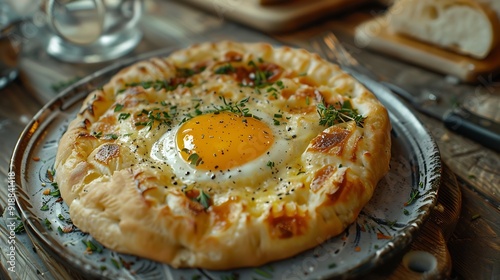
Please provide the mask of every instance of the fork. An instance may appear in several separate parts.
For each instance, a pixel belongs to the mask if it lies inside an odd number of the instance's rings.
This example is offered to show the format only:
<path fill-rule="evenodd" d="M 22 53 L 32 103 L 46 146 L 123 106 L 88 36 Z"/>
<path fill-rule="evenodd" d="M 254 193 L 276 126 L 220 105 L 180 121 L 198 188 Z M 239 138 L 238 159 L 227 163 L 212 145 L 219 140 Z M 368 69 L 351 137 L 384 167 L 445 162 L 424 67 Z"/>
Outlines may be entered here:
<path fill-rule="evenodd" d="M 311 42 L 311 47 L 317 52 L 324 55 L 328 60 L 337 64 L 348 70 L 352 70 L 360 74 L 362 74 L 375 81 L 380 81 L 380 77 L 377 76 L 372 72 L 362 65 L 349 53 L 332 32 L 328 32 L 324 35 L 320 36 Z"/>

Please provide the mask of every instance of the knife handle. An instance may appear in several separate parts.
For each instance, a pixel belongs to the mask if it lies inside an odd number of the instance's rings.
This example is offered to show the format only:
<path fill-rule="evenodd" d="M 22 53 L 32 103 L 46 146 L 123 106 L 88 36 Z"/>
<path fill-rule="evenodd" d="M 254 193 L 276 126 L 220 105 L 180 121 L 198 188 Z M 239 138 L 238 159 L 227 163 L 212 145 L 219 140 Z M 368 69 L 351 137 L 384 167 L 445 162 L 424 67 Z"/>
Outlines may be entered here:
<path fill-rule="evenodd" d="M 489 148 L 497 152 L 500 152 L 500 124 L 472 113 L 462 108 L 457 110 L 453 110 L 444 117 L 444 123 L 447 128 L 453 131 L 477 142 L 484 146 Z"/>

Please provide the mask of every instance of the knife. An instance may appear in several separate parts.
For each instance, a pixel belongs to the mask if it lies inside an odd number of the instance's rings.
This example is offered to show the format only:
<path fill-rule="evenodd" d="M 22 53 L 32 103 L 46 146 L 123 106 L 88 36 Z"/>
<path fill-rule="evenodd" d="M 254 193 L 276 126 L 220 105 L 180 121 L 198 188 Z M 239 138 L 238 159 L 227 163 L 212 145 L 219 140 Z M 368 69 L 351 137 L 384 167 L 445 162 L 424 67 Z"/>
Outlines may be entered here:
<path fill-rule="evenodd" d="M 423 113 L 438 120 L 442 121 L 447 129 L 475 141 L 480 144 L 497 152 L 500 152 L 500 123 L 491 120 L 478 115 L 460 106 L 455 108 L 451 109 L 440 101 L 439 97 L 428 91 L 423 90 L 421 95 L 413 95 L 406 90 L 398 86 L 388 82 L 380 82 L 399 96 L 411 103 L 414 108 Z"/>

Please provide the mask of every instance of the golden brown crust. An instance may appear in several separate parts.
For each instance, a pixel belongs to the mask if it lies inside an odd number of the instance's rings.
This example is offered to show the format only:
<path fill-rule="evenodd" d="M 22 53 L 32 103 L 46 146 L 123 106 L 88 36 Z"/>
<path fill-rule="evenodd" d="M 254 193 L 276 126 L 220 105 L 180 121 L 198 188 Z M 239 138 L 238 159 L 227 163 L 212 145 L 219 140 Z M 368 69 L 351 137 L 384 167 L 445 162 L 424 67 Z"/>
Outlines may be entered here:
<path fill-rule="evenodd" d="M 232 42 L 199 44 L 165 57 L 140 62 L 121 71 L 102 89 L 94 91 L 85 99 L 82 109 L 61 139 L 56 160 L 57 180 L 63 198 L 69 206 L 72 220 L 82 231 L 87 232 L 108 248 L 164 262 L 176 267 L 198 267 L 217 269 L 260 265 L 270 261 L 289 257 L 314 246 L 326 238 L 340 233 L 353 221 L 371 197 L 377 183 L 388 170 L 390 155 L 390 125 L 387 111 L 369 91 L 337 67 L 308 52 L 287 47 L 275 48 L 267 44 L 243 44 Z M 191 172 L 182 173 L 162 152 L 167 148 L 169 139 L 182 120 L 196 105 L 205 110 L 221 103 L 222 97 L 235 102 L 249 96 L 248 107 L 264 120 L 276 118 L 273 129 L 276 139 L 269 154 L 238 167 L 239 171 L 202 172 L 186 165 Z M 323 100 L 329 104 L 344 104 L 347 100 L 365 118 L 362 127 L 353 121 L 343 122 L 329 127 L 320 125 L 316 105 Z M 265 73 L 266 84 L 256 87 L 254 74 Z M 224 73 L 216 73 L 229 63 L 233 69 Z M 204 202 L 198 198 L 205 193 L 209 196 Z"/>

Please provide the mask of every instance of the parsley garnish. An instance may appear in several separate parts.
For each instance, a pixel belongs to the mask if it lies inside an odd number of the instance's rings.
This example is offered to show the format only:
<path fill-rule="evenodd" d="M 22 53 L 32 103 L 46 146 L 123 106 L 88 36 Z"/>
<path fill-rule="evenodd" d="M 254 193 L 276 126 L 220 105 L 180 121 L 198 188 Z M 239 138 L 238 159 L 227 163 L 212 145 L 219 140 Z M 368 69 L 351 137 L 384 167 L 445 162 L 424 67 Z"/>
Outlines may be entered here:
<path fill-rule="evenodd" d="M 60 193 L 59 189 L 57 189 L 55 190 L 50 192 L 49 195 L 53 196 L 54 197 L 60 197 Z"/>
<path fill-rule="evenodd" d="M 226 63 L 228 64 L 222 66 L 218 68 L 213 72 L 216 74 L 226 74 L 233 73 L 235 72 L 235 68 L 229 63 Z"/>
<path fill-rule="evenodd" d="M 17 233 L 21 233 L 25 231 L 24 224 L 21 222 L 15 227 L 14 232 Z"/>
<path fill-rule="evenodd" d="M 114 140 L 118 139 L 119 136 L 115 134 L 106 134 L 106 138 L 108 139 L 112 139 Z"/>
<path fill-rule="evenodd" d="M 125 106 L 121 104 L 117 104 L 114 109 L 114 112 L 118 112 Z"/>
<path fill-rule="evenodd" d="M 103 249 L 99 246 L 94 244 L 92 241 L 88 240 L 87 241 L 83 240 L 82 239 L 82 243 L 86 246 L 87 250 L 92 252 L 97 251 L 95 252 L 101 253 Z"/>
<path fill-rule="evenodd" d="M 40 209 L 42 211 L 48 211 L 49 209 L 49 207 L 47 203 L 45 203 L 45 205 L 44 203 Z"/>
<path fill-rule="evenodd" d="M 118 120 L 125 120 L 130 117 L 131 114 L 129 113 L 120 113 L 118 117 Z"/>
<path fill-rule="evenodd" d="M 270 273 L 264 270 L 257 268 L 253 270 L 255 271 L 255 272 L 260 275 L 266 278 L 271 279 L 273 278 L 273 275 Z"/>
<path fill-rule="evenodd" d="M 325 126 L 332 126 L 335 124 L 344 123 L 350 121 L 355 121 L 356 125 L 363 128 L 363 123 L 365 119 L 362 115 L 358 114 L 357 110 L 353 108 L 349 100 L 345 100 L 340 109 L 335 108 L 333 105 L 326 105 L 324 101 L 317 105 L 317 111 L 320 117 L 319 124 Z"/>
<path fill-rule="evenodd" d="M 49 221 L 48 218 L 45 218 L 44 221 L 44 223 L 48 230 L 52 230 L 50 219 Z"/>
<path fill-rule="evenodd" d="M 177 77 L 186 78 L 190 77 L 203 71 L 207 67 L 201 67 L 197 69 L 185 68 L 178 68 L 176 69 L 177 75 L 176 75 Z"/>
<path fill-rule="evenodd" d="M 273 168 L 275 165 L 276 164 L 272 161 L 268 161 L 266 165 L 271 168 Z"/>
<path fill-rule="evenodd" d="M 132 87 L 141 86 L 145 89 L 153 88 L 158 91 L 162 89 L 169 91 L 175 90 L 179 85 L 190 87 L 194 85 L 190 82 L 184 83 L 177 83 L 173 82 L 174 80 L 169 81 L 165 80 L 156 80 L 154 81 L 145 81 L 129 83 L 125 84 L 126 87 Z"/>
<path fill-rule="evenodd" d="M 208 209 L 210 205 L 210 196 L 203 191 L 200 191 L 200 193 L 196 199 L 196 201 L 200 203 L 205 209 Z"/>
<path fill-rule="evenodd" d="M 193 165 L 197 166 L 202 163 L 202 159 L 201 158 L 197 153 L 192 153 L 194 154 L 189 155 L 188 160 L 189 161 L 191 165 Z"/>

